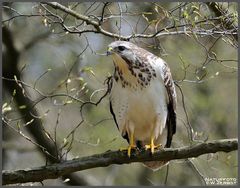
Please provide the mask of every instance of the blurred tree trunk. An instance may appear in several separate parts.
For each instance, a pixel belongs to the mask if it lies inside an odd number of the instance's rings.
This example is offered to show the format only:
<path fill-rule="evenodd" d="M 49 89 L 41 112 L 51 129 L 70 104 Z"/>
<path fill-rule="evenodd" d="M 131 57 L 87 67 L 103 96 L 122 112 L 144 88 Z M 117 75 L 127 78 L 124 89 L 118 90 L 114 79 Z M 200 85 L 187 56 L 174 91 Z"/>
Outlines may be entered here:
<path fill-rule="evenodd" d="M 46 159 L 52 163 L 57 163 L 61 160 L 58 158 L 57 149 L 55 145 L 46 135 L 42 126 L 42 123 L 40 119 L 34 118 L 31 114 L 38 116 L 37 108 L 33 107 L 33 103 L 26 97 L 24 95 L 22 89 L 18 86 L 16 82 L 12 81 L 3 80 L 4 95 L 6 91 L 10 96 L 16 89 L 15 102 L 17 106 L 25 105 L 27 107 L 18 111 L 23 118 L 24 124 L 34 119 L 34 121 L 28 125 L 24 126 L 27 130 L 30 133 L 37 143 L 45 148 L 47 152 L 52 155 L 47 155 L 39 148 L 41 153 L 46 157 Z M 3 43 L 5 46 L 5 51 L 3 54 L 3 78 L 15 79 L 14 78 L 20 79 L 20 72 L 17 67 L 21 53 L 14 47 L 14 40 L 10 30 L 6 27 L 2 27 L 3 37 Z M 75 174 L 65 175 L 63 179 L 69 178 L 71 180 L 67 182 L 70 185 L 89 185 L 84 179 L 80 177 Z"/>

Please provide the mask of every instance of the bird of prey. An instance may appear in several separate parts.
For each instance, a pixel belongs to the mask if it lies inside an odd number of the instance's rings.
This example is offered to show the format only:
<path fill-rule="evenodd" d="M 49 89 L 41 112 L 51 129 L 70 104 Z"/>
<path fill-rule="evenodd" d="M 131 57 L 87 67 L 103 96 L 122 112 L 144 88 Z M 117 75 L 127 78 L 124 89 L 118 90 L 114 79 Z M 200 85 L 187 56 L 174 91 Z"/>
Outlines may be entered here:
<path fill-rule="evenodd" d="M 151 153 L 154 153 L 155 149 L 162 147 L 170 147 L 171 145 L 173 135 L 176 131 L 176 93 L 170 70 L 168 66 L 164 60 L 144 49 L 137 46 L 132 43 L 123 41 L 116 41 L 109 44 L 107 54 L 112 56 L 115 69 L 112 79 L 110 94 L 110 111 L 121 134 L 128 142 L 127 153 L 130 158 L 132 149 L 141 148 L 150 149 Z M 157 170 L 167 163 L 167 161 L 154 161 L 152 162 L 143 162 L 146 166 L 154 170 Z"/>

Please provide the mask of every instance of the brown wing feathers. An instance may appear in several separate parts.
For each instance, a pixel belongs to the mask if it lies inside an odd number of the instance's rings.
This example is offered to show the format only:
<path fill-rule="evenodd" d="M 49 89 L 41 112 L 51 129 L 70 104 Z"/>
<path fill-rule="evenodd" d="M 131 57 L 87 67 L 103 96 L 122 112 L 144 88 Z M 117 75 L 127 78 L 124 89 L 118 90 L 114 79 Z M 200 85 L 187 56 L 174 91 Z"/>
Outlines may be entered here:
<path fill-rule="evenodd" d="M 176 132 L 176 94 L 173 79 L 172 81 L 171 73 L 169 68 L 166 63 L 163 69 L 164 77 L 164 83 L 167 91 L 168 99 L 168 106 L 167 104 L 168 111 L 167 122 L 166 122 L 168 130 L 167 141 L 165 147 L 170 147 L 171 145 L 173 133 L 174 135 Z"/>

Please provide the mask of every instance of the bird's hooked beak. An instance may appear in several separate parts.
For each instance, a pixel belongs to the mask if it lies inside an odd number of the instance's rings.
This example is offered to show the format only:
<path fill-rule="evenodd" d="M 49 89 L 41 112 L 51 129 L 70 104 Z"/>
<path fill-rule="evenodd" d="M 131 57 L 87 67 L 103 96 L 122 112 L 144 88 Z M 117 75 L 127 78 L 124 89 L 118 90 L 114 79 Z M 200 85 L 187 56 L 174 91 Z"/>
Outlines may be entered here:
<path fill-rule="evenodd" d="M 112 54 L 113 52 L 113 48 L 112 47 L 108 47 L 107 54 L 106 52 L 107 56 Z"/>

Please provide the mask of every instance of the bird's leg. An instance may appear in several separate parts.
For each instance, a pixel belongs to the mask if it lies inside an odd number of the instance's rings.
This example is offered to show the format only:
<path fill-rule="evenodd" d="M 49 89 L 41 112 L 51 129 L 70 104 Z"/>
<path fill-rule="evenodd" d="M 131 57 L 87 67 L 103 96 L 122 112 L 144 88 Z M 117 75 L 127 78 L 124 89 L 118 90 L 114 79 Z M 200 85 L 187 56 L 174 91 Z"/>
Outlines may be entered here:
<path fill-rule="evenodd" d="M 128 157 L 130 157 L 131 153 L 131 149 L 135 148 L 134 149 L 137 147 L 136 146 L 134 143 L 134 137 L 133 133 L 131 133 L 130 138 L 130 143 L 128 147 Z"/>
<path fill-rule="evenodd" d="M 128 147 L 126 148 L 120 148 L 120 151 L 127 150 L 127 154 L 129 158 L 131 155 L 131 149 L 136 149 L 136 146 L 134 142 L 134 136 L 132 132 L 130 135 L 130 142 Z"/>
<path fill-rule="evenodd" d="M 154 142 L 154 136 L 151 136 L 151 140 L 149 145 L 145 145 L 145 149 L 148 150 L 146 149 L 150 149 L 152 154 L 154 153 L 154 149 L 160 148 L 162 145 L 161 144 L 155 145 Z"/>

